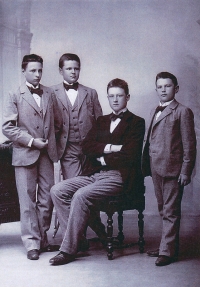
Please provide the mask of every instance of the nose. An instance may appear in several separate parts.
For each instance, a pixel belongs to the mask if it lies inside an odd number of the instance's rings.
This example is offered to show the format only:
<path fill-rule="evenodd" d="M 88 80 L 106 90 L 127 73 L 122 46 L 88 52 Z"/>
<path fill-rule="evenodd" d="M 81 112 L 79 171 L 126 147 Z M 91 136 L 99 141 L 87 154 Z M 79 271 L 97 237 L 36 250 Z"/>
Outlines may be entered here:
<path fill-rule="evenodd" d="M 39 77 L 40 75 L 39 71 L 36 71 L 35 73 L 36 77 Z"/>
<path fill-rule="evenodd" d="M 164 85 L 162 88 L 163 93 L 164 92 L 166 91 L 166 87 Z"/>
<path fill-rule="evenodd" d="M 116 102 L 118 101 L 118 97 L 119 96 L 115 95 L 113 101 Z"/>

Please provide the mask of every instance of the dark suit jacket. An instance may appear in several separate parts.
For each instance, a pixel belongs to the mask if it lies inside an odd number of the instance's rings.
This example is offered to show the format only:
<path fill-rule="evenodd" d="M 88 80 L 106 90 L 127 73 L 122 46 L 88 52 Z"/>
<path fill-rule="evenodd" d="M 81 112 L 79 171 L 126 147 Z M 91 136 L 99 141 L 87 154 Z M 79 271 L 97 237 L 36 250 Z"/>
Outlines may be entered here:
<path fill-rule="evenodd" d="M 55 162 L 58 161 L 56 146 L 56 140 L 55 133 L 58 132 L 62 125 L 62 118 L 59 113 L 56 98 L 51 89 L 42 85 L 39 85 L 43 91 L 42 100 L 42 105 L 43 113 L 42 113 L 25 83 L 20 86 L 16 92 L 10 92 L 4 108 L 2 133 L 9 138 L 13 143 L 13 154 L 12 161 L 14 166 L 25 166 L 33 164 L 39 158 L 40 150 L 34 147 L 28 147 L 28 144 L 31 138 L 43 138 L 48 139 L 48 145 L 47 149 L 50 159 Z"/>
<path fill-rule="evenodd" d="M 112 170 L 119 170 L 123 178 L 125 190 L 127 194 L 132 195 L 136 192 L 137 194 L 139 185 L 143 182 L 143 177 L 141 171 L 141 158 L 142 146 L 145 129 L 145 121 L 141 118 L 128 111 L 126 111 L 121 121 L 112 133 L 110 133 L 110 115 L 102 116 L 98 118 L 96 124 L 95 123 L 83 142 L 83 153 L 87 156 L 87 160 L 82 175 L 90 175 L 103 169 Z M 104 154 L 104 149 L 107 144 L 111 144 L 122 145 L 122 149 L 118 152 L 108 154 Z M 95 159 L 102 156 L 103 156 L 106 163 L 105 167 L 100 164 L 101 163 Z"/>
<path fill-rule="evenodd" d="M 82 140 L 85 138 L 89 130 L 91 129 L 92 125 L 101 114 L 102 116 L 102 110 L 99 102 L 98 97 L 96 90 L 87 87 L 79 84 L 78 89 L 78 106 L 79 128 L 81 139 Z M 62 131 L 58 145 L 58 157 L 61 158 L 64 153 L 68 139 L 69 125 L 69 110 L 66 93 L 62 83 L 59 84 L 52 87 L 52 88 L 57 98 L 60 112 L 63 118 L 63 127 Z"/>
<path fill-rule="evenodd" d="M 149 138 L 151 133 L 152 140 L 151 145 L 152 155 L 152 163 L 158 174 L 163 177 L 178 177 L 181 173 L 190 176 L 194 167 L 196 154 L 196 139 L 194 127 L 194 117 L 192 111 L 188 108 L 174 100 L 164 110 L 158 118 L 156 122 L 153 123 L 153 119 L 155 114 L 155 107 L 151 112 L 150 123 L 145 135 L 142 163 L 142 168 L 144 176 L 151 175 L 149 149 Z"/>

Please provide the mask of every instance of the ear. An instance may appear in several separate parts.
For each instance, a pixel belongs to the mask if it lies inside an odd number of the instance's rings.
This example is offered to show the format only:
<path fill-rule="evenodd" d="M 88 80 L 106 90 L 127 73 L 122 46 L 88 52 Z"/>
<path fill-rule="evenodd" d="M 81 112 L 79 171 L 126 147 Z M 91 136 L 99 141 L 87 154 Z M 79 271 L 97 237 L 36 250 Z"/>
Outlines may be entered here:
<path fill-rule="evenodd" d="M 63 72 L 61 68 L 59 68 L 59 72 L 63 77 Z"/>
<path fill-rule="evenodd" d="M 129 101 L 130 99 L 130 95 L 129 93 L 126 97 L 126 100 Z"/>
<path fill-rule="evenodd" d="M 179 89 L 179 88 L 178 84 L 175 88 L 175 93 L 178 93 Z"/>

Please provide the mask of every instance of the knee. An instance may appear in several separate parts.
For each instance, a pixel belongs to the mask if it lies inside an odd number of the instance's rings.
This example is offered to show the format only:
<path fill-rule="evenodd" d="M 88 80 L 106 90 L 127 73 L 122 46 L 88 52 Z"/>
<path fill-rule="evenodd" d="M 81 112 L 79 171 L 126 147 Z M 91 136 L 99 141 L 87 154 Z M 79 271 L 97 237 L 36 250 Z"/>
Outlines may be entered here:
<path fill-rule="evenodd" d="M 53 198 L 58 196 L 59 190 L 57 186 L 57 184 L 56 184 L 52 186 L 50 190 L 51 197 Z"/>

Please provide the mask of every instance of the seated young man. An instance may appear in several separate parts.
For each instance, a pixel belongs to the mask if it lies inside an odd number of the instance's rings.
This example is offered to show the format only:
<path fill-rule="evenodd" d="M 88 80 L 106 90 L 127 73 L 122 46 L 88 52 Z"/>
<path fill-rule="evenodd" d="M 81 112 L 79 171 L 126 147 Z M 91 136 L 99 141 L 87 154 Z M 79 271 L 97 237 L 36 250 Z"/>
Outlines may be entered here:
<path fill-rule="evenodd" d="M 53 186 L 51 190 L 51 194 L 57 213 L 63 234 L 63 240 L 60 249 L 60 253 L 49 260 L 52 265 L 57 265 L 66 264 L 74 260 L 84 238 L 83 234 L 88 224 L 98 234 L 91 222 L 99 222 L 98 218 L 95 220 L 96 213 L 92 212 L 98 205 L 99 201 L 105 200 L 110 196 L 120 195 L 125 187 L 127 192 L 133 185 L 136 187 L 142 176 L 141 169 L 141 156 L 143 140 L 145 128 L 145 120 L 131 113 L 127 108 L 127 103 L 130 98 L 128 85 L 124 80 L 118 79 L 114 79 L 108 83 L 107 90 L 108 100 L 113 113 L 105 116 L 100 116 L 97 121 L 89 132 L 82 144 L 83 152 L 88 159 L 81 175 L 77 177 L 65 180 Z"/>

